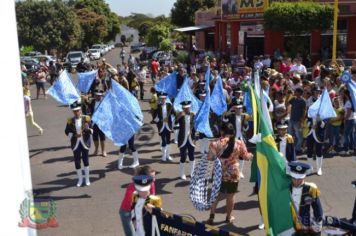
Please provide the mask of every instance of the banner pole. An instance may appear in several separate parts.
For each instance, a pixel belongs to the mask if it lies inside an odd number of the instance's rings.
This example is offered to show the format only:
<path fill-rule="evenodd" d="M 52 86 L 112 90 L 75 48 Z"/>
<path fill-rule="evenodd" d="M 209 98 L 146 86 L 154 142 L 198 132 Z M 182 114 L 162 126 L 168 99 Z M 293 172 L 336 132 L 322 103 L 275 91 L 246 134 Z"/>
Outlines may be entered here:
<path fill-rule="evenodd" d="M 334 12 L 333 29 L 333 40 L 332 57 L 332 62 L 335 63 L 336 63 L 337 49 L 337 37 L 338 19 L 338 0 L 334 0 Z"/>

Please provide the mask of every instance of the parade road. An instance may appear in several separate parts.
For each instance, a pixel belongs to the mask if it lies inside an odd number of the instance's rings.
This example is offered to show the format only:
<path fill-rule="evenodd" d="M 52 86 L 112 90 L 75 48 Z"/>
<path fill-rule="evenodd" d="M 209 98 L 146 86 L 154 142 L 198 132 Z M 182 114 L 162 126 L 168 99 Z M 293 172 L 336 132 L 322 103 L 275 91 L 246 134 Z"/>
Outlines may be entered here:
<path fill-rule="evenodd" d="M 44 134 L 40 137 L 35 129 L 28 127 L 28 139 L 30 154 L 32 178 L 34 193 L 37 198 L 50 198 L 57 202 L 56 216 L 59 226 L 55 228 L 50 228 L 38 230 L 38 236 L 49 235 L 53 236 L 108 235 L 124 235 L 119 216 L 119 209 L 127 184 L 131 182 L 133 170 L 126 168 L 121 171 L 117 170 L 118 148 L 107 139 L 107 157 L 97 156 L 90 156 L 90 168 L 91 186 L 76 187 L 77 179 L 72 152 L 69 146 L 69 139 L 64 135 L 64 130 L 67 119 L 73 115 L 68 107 L 60 105 L 49 96 L 45 100 L 41 95 L 39 100 L 32 100 L 35 121 L 44 128 Z M 163 209 L 173 213 L 193 216 L 197 221 L 205 221 L 208 217 L 210 212 L 200 212 L 194 209 L 189 199 L 189 177 L 186 182 L 178 178 L 179 159 L 177 145 L 172 145 L 173 162 L 162 164 L 159 138 L 156 126 L 150 123 L 151 119 L 148 101 L 150 97 L 149 90 L 152 85 L 147 79 L 145 98 L 140 104 L 145 116 L 145 124 L 136 136 L 136 144 L 138 149 L 141 165 L 150 165 L 157 171 L 156 180 L 156 190 L 163 200 Z M 323 176 L 314 175 L 307 177 L 307 181 L 315 182 L 321 190 L 321 199 L 325 215 L 350 218 L 354 201 L 356 190 L 352 188 L 351 182 L 355 179 L 356 162 L 353 156 L 344 157 L 336 156 L 331 158 L 324 157 Z M 219 203 L 216 218 L 216 226 L 223 228 L 240 235 L 264 235 L 264 231 L 258 230 L 258 225 L 260 218 L 258 207 L 257 196 L 252 194 L 254 184 L 248 181 L 250 173 L 250 163 L 246 163 L 244 172 L 245 178 L 240 183 L 233 214 L 236 218 L 233 224 L 225 224 L 225 200 Z M 119 61 L 119 49 L 114 49 L 105 56 L 107 62 L 115 66 Z M 132 163 L 132 154 L 128 152 L 124 162 L 126 166 Z M 31 87 L 32 97 L 35 97 L 35 85 Z M 200 155 L 196 148 L 196 154 L 200 159 Z M 92 147 L 90 154 L 94 153 Z"/>

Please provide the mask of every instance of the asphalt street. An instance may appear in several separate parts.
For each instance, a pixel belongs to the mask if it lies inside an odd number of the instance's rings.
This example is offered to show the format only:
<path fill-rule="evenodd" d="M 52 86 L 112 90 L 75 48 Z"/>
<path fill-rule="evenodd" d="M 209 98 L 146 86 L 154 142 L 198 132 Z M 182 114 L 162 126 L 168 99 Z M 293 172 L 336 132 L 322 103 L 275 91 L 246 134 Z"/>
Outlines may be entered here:
<path fill-rule="evenodd" d="M 35 121 L 44 128 L 44 134 L 40 137 L 32 126 L 27 129 L 34 192 L 39 199 L 49 197 L 57 202 L 57 210 L 56 215 L 60 227 L 39 230 L 37 235 L 42 236 L 48 235 L 55 236 L 71 235 L 75 236 L 102 235 L 124 235 L 118 213 L 119 209 L 127 184 L 131 182 L 133 171 L 127 168 L 121 171 L 117 169 L 118 148 L 108 140 L 107 145 L 108 156 L 104 158 L 100 156 L 90 156 L 90 166 L 91 186 L 78 188 L 75 186 L 77 181 L 72 152 L 69 146 L 69 139 L 65 136 L 64 131 L 67 118 L 72 117 L 72 112 L 68 107 L 60 105 L 50 97 L 45 100 L 41 95 L 39 100 L 32 100 Z M 140 164 L 150 164 L 157 172 L 156 188 L 157 194 L 162 197 L 164 210 L 178 214 L 191 215 L 201 222 L 209 217 L 209 212 L 200 212 L 194 209 L 189 199 L 189 181 L 183 181 L 178 178 L 179 155 L 175 144 L 172 150 L 173 163 L 160 163 L 161 155 L 157 130 L 155 125 L 150 124 L 151 117 L 149 113 L 149 89 L 152 84 L 146 84 L 145 100 L 140 102 L 145 116 L 145 124 L 136 136 L 136 143 L 140 157 Z M 325 214 L 334 216 L 350 218 L 356 190 L 352 188 L 351 183 L 356 177 L 356 162 L 353 157 L 344 157 L 336 156 L 332 158 L 324 158 L 323 176 L 311 175 L 306 181 L 315 182 L 321 190 L 321 199 Z M 216 217 L 217 227 L 222 227 L 240 235 L 264 235 L 263 231 L 258 230 L 258 224 L 260 220 L 256 195 L 252 195 L 253 184 L 248 181 L 250 173 L 249 163 L 246 163 L 244 172 L 246 177 L 240 183 L 233 214 L 236 218 L 235 223 L 228 225 L 224 223 L 225 215 L 225 201 L 219 204 Z M 119 64 L 119 49 L 115 49 L 105 56 L 106 60 L 113 65 Z M 124 164 L 128 165 L 132 163 L 131 153 L 127 153 Z M 35 90 L 34 85 L 31 90 L 33 99 L 35 96 Z M 92 148 L 89 153 L 94 153 Z"/>

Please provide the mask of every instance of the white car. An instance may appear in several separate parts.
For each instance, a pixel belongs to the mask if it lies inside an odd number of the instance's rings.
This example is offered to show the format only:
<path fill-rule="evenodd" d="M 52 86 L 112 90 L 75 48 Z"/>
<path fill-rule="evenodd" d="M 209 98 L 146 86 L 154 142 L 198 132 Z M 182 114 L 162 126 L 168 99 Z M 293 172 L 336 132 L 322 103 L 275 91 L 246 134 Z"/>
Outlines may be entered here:
<path fill-rule="evenodd" d="M 88 57 L 92 60 L 99 60 L 101 56 L 100 50 L 96 49 L 89 49 L 87 52 Z"/>
<path fill-rule="evenodd" d="M 93 45 L 91 49 L 95 49 L 100 50 L 101 57 L 102 56 L 104 56 L 106 52 L 103 46 L 104 45 L 98 44 L 94 44 L 96 45 Z"/>
<path fill-rule="evenodd" d="M 49 66 L 49 62 L 52 61 L 54 62 L 52 63 L 56 63 L 56 59 L 52 56 L 48 55 L 39 55 L 32 57 L 34 58 L 41 62 L 44 62 L 46 66 Z"/>

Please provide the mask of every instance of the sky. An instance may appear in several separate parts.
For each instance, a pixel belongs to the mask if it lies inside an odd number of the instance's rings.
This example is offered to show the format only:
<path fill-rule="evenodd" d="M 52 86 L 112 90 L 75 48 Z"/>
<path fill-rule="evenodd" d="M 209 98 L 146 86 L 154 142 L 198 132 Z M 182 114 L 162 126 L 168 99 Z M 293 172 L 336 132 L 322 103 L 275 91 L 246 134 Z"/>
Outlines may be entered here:
<path fill-rule="evenodd" d="M 134 13 L 138 13 L 151 14 L 155 16 L 161 15 L 163 14 L 167 16 L 169 16 L 170 12 L 171 9 L 175 1 L 176 0 L 106 0 L 106 1 L 110 6 L 111 10 L 116 13 L 120 16 L 127 16 L 134 12 Z"/>

